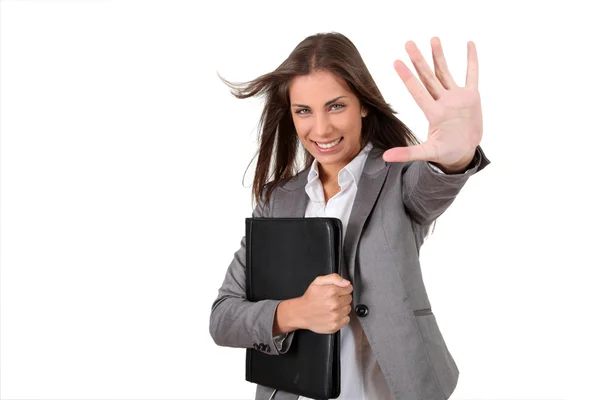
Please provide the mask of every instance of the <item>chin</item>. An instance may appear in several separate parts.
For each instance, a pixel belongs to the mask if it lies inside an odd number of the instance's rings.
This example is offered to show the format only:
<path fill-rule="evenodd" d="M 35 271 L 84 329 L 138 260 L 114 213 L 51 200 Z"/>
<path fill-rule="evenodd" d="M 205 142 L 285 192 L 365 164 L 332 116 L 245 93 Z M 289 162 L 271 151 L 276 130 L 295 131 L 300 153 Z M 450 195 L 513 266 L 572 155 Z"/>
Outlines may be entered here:
<path fill-rule="evenodd" d="M 346 159 L 345 155 L 340 154 L 330 155 L 317 154 L 313 154 L 313 156 L 320 164 L 325 165 L 331 165 L 338 164 Z"/>

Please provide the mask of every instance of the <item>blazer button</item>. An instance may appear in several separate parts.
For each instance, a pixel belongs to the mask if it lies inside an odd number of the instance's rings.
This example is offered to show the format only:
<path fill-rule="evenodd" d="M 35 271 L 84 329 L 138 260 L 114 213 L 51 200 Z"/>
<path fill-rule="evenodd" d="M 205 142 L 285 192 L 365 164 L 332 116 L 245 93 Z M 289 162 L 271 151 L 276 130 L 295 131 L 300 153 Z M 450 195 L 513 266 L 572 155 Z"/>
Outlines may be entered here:
<path fill-rule="evenodd" d="M 355 311 L 358 317 L 364 317 L 368 315 L 369 311 L 368 307 L 366 305 L 360 304 L 356 306 Z"/>

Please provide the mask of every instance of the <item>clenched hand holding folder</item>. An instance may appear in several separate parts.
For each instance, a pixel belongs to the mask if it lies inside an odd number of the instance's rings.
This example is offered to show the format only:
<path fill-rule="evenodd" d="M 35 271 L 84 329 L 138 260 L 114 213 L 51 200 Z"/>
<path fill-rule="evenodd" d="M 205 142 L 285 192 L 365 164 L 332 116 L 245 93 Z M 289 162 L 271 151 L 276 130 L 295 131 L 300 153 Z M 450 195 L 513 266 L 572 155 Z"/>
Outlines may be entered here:
<path fill-rule="evenodd" d="M 284 300 L 303 296 L 306 290 L 316 277 L 335 273 L 340 274 L 342 251 L 342 222 L 337 218 L 246 218 L 246 292 L 248 300 L 255 302 L 267 299 Z M 339 397 L 340 391 L 340 331 L 330 334 L 320 334 L 301 329 L 295 332 L 290 348 L 285 354 L 271 355 L 252 349 L 247 349 L 246 358 L 246 380 L 258 384 L 315 399 L 326 399 Z"/>

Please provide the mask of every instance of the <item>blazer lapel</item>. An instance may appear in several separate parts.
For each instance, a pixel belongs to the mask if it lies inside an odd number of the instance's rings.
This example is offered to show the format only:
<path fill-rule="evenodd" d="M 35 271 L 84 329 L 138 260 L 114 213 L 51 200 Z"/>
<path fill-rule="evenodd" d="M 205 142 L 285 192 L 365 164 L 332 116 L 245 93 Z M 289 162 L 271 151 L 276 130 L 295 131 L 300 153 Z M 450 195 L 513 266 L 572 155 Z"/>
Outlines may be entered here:
<path fill-rule="evenodd" d="M 361 234 L 366 221 L 372 210 L 385 181 L 389 167 L 382 158 L 383 150 L 374 147 L 370 152 L 364 166 L 358 186 L 356 195 L 347 226 L 344 244 L 344 257 L 350 278 L 355 276 L 355 266 L 356 254 Z"/>

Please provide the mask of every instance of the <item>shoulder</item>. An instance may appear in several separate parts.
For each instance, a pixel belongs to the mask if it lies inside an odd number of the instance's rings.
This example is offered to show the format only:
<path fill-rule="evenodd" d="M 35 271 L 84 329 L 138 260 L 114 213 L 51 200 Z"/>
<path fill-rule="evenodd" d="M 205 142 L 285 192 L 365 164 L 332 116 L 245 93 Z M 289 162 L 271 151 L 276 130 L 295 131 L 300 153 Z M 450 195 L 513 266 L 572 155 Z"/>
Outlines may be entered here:
<path fill-rule="evenodd" d="M 280 189 L 281 190 L 292 191 L 305 186 L 307 184 L 307 180 L 310 169 L 306 168 L 290 178 L 284 181 L 277 184 L 276 190 Z"/>
<path fill-rule="evenodd" d="M 271 211 L 275 208 L 274 205 L 278 200 L 281 201 L 282 197 L 279 192 L 291 192 L 302 189 L 302 192 L 307 183 L 309 169 L 305 169 L 290 178 L 278 182 L 270 181 L 262 190 L 259 203 L 255 207 L 254 216 L 269 216 Z"/>

